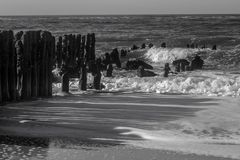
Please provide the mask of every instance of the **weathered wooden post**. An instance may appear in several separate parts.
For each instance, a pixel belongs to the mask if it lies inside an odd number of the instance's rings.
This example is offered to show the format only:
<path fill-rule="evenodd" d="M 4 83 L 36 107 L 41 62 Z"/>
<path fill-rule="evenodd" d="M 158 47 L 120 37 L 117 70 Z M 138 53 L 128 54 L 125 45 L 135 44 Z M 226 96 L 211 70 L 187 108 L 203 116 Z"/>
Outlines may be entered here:
<path fill-rule="evenodd" d="M 112 77 L 113 68 L 112 64 L 108 64 L 107 66 L 106 77 Z"/>
<path fill-rule="evenodd" d="M 80 90 L 84 90 L 83 91 L 87 90 L 87 74 L 86 65 L 83 61 L 83 65 L 82 63 L 80 70 L 80 75 L 79 86 Z"/>
<path fill-rule="evenodd" d="M 90 51 L 91 53 L 90 48 L 90 44 L 91 38 L 90 34 L 87 34 L 86 44 L 85 49 L 86 49 L 86 53 L 85 58 L 86 56 L 86 62 L 88 62 L 92 59 L 90 59 L 91 54 Z"/>
<path fill-rule="evenodd" d="M 48 97 L 51 97 L 52 95 L 52 86 L 53 78 L 52 71 L 54 62 L 55 52 L 55 37 L 51 36 L 50 35 L 51 40 L 50 38 L 50 48 L 49 52 L 50 52 L 49 56 L 48 69 Z"/>
<path fill-rule="evenodd" d="M 1 76 L 0 79 L 0 107 L 3 101 L 2 100 L 2 93 L 1 80 Z M 1 65 L 2 63 L 1 58 L 2 60 L 1 54 L 1 50 L 0 52 L 0 77 L 1 75 L 2 70 L 1 67 L 2 69 Z M 1 47 L 1 46 L 0 45 L 0 47 Z"/>
<path fill-rule="evenodd" d="M 93 85 L 94 89 L 99 90 L 101 89 L 101 60 L 99 57 L 96 61 L 94 68 L 95 67 L 94 71 L 95 70 L 94 74 L 93 72 L 94 78 L 94 80 Z"/>
<path fill-rule="evenodd" d="M 87 90 L 87 75 L 86 62 L 85 53 L 86 55 L 85 48 L 85 36 L 82 36 L 81 44 L 80 49 L 80 68 L 81 66 L 80 73 L 80 77 L 79 86 L 80 90 L 84 90 L 83 91 Z"/>
<path fill-rule="evenodd" d="M 62 82 L 62 90 L 60 91 L 67 93 L 69 92 L 69 77 L 68 73 L 64 73 L 63 75 L 62 73 L 62 77 L 61 80 L 62 78 L 61 84 Z"/>
<path fill-rule="evenodd" d="M 15 51 L 14 40 L 14 36 L 13 31 L 9 31 L 8 34 L 8 40 L 9 42 L 7 48 L 8 46 L 9 62 L 9 66 L 8 70 L 9 74 L 9 88 L 10 100 L 12 101 L 16 101 L 16 94 L 17 96 L 16 91 L 16 58 Z"/>
<path fill-rule="evenodd" d="M 44 47 L 43 50 L 43 55 L 45 55 L 44 60 L 46 61 L 43 63 L 44 69 L 44 92 L 43 96 L 48 97 L 52 93 L 50 93 L 52 89 L 52 69 L 53 61 L 52 63 L 53 57 L 53 53 L 55 50 L 54 48 L 54 51 L 52 47 L 55 46 L 55 37 L 54 39 L 50 32 L 46 31 L 44 31 L 42 35 Z"/>
<path fill-rule="evenodd" d="M 77 67 L 81 67 L 81 38 L 82 38 L 80 34 L 79 33 L 76 37 L 75 44 L 75 50 L 76 54 L 75 55 L 76 57 Z"/>
<path fill-rule="evenodd" d="M 2 79 L 1 81 L 2 77 L 2 57 L 3 59 L 2 54 L 2 34 L 0 30 L 0 105 L 1 105 L 3 101 L 2 100 Z"/>
<path fill-rule="evenodd" d="M 39 93 L 39 71 L 38 67 L 39 55 L 40 54 L 39 51 L 40 35 L 41 31 L 33 31 L 35 32 L 30 32 L 31 38 L 31 61 L 32 65 L 31 72 L 31 97 L 38 97 Z"/>
<path fill-rule="evenodd" d="M 185 64 L 184 63 L 180 63 L 180 72 L 184 72 L 185 70 Z"/>
<path fill-rule="evenodd" d="M 62 54 L 63 50 L 62 41 L 62 37 L 60 37 L 62 36 L 58 37 L 58 40 L 56 46 L 56 66 L 57 68 L 61 68 L 62 64 L 62 59 L 63 57 L 62 56 L 63 52 Z"/>
<path fill-rule="evenodd" d="M 23 71 L 23 85 L 22 98 L 25 99 L 29 99 L 31 96 L 31 66 L 32 68 L 31 59 L 31 55 L 30 50 L 31 45 L 30 44 L 31 40 L 30 36 L 30 32 L 25 32 L 23 36 Z"/>
<path fill-rule="evenodd" d="M 67 68 L 68 66 L 70 57 L 69 56 L 69 36 L 65 35 L 64 34 L 63 45 L 63 60 L 62 71 L 63 73 L 61 78 L 62 86 L 62 90 L 60 91 L 68 93 L 69 91 L 69 76 Z"/>
<path fill-rule="evenodd" d="M 91 48 L 90 47 L 91 51 L 91 60 L 95 60 L 96 56 L 95 55 L 95 42 L 96 42 L 95 38 L 95 34 L 93 33 L 89 36 L 91 36 L 91 40 L 90 44 Z"/>
<path fill-rule="evenodd" d="M 2 80 L 2 100 L 5 102 L 9 100 L 10 100 L 9 85 L 9 72 L 8 74 L 9 66 L 9 49 L 8 47 L 10 42 L 9 41 L 9 32 L 7 31 L 2 31 L 1 34 L 2 40 L 1 45 L 2 43 L 2 49 L 1 47 L 2 53 L 2 72 L 1 76 Z"/>
<path fill-rule="evenodd" d="M 40 52 L 41 54 L 39 56 L 39 65 L 40 63 L 39 68 L 40 68 L 39 73 L 39 96 L 43 97 L 46 96 L 46 77 L 47 79 L 46 72 L 47 59 L 47 53 L 46 53 L 47 51 L 46 34 L 45 32 L 41 32 L 40 46 L 39 49 L 40 47 Z"/>
<path fill-rule="evenodd" d="M 23 44 L 21 40 L 23 33 L 24 32 L 18 32 L 15 37 L 15 46 L 17 61 L 16 63 L 17 75 L 16 83 L 17 87 L 16 85 L 17 95 L 17 99 L 20 100 L 22 96 L 23 92 L 22 94 L 23 88 Z"/>

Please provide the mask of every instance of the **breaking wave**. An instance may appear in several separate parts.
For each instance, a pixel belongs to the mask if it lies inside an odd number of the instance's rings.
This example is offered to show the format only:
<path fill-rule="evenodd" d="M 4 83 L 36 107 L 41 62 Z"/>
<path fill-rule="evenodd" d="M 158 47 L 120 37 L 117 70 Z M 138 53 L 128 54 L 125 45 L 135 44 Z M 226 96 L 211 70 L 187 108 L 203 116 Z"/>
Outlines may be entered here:
<path fill-rule="evenodd" d="M 150 48 L 145 55 L 145 59 L 146 58 L 150 60 L 155 63 L 170 63 L 177 59 L 185 59 L 192 56 L 197 54 L 198 52 L 203 51 L 208 51 L 206 50 L 201 49 L 197 49 L 179 48 Z"/>
<path fill-rule="evenodd" d="M 215 66 L 216 67 L 220 67 L 217 69 L 225 69 L 223 70 L 230 69 L 225 66 L 235 68 L 239 67 L 240 55 L 240 45 L 238 45 L 234 47 L 230 49 L 225 49 L 211 50 L 210 48 L 202 49 L 179 48 L 155 48 L 155 47 L 148 50 L 144 55 L 144 57 L 154 63 L 170 63 L 178 59 L 187 59 L 191 61 L 195 55 L 200 55 L 205 62 L 205 65 Z"/>
<path fill-rule="evenodd" d="M 240 76 L 236 74 L 229 74 L 225 75 L 224 73 L 216 72 L 203 72 L 197 71 L 194 73 L 187 73 L 179 75 L 172 75 L 168 78 L 164 78 L 160 75 L 155 77 L 150 77 L 140 78 L 135 76 L 131 77 L 116 77 L 111 79 L 109 78 L 104 78 L 103 81 L 105 86 L 106 86 L 105 90 L 112 91 L 131 91 L 136 92 L 159 93 L 166 93 L 189 94 L 196 94 L 212 96 L 240 96 Z"/>

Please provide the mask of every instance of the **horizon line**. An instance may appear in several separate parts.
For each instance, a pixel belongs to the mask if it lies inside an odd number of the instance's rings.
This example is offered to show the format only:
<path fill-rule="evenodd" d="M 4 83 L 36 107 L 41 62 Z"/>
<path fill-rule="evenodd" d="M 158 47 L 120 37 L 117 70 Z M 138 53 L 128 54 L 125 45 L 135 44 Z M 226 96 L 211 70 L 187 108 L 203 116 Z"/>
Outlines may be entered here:
<path fill-rule="evenodd" d="M 188 13 L 171 13 L 167 14 L 34 14 L 30 15 L 32 14 L 26 14 L 28 15 L 23 14 L 13 15 L 15 14 L 9 15 L 0 15 L 1 17 L 8 16 L 13 16 L 17 17 L 24 16 L 152 16 L 150 15 L 154 16 L 158 16 L 156 15 L 162 16 L 179 15 L 240 15 L 240 13 L 192 13 L 194 14 Z"/>

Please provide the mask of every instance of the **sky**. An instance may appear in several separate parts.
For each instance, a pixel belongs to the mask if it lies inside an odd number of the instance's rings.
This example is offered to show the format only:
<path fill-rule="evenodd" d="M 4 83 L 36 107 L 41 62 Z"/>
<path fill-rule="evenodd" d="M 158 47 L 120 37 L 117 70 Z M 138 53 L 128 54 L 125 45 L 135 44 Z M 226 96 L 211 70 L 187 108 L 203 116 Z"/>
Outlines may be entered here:
<path fill-rule="evenodd" d="M 240 14 L 240 0 L 0 0 L 0 15 L 86 15 L 119 14 Z"/>

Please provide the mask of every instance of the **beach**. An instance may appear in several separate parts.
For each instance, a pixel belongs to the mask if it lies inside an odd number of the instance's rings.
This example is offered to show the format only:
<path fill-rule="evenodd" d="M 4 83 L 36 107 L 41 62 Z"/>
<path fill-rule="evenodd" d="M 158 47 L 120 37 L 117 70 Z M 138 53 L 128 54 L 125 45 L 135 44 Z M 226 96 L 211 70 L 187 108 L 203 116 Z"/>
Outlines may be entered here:
<path fill-rule="evenodd" d="M 93 159 L 120 160 L 176 160 L 180 159 L 187 160 L 221 160 L 240 159 L 240 72 L 240 35 L 239 29 L 240 15 L 122 15 L 62 16 L 0 16 L 0 30 L 12 30 L 11 35 L 19 31 L 27 31 L 46 30 L 52 33 L 51 39 L 53 40 L 65 35 L 88 35 L 87 39 L 92 39 L 87 48 L 92 46 L 91 52 L 94 60 L 99 58 L 104 59 L 107 52 L 111 54 L 114 50 L 123 65 L 128 61 L 136 61 L 140 60 L 151 67 L 145 71 L 153 73 L 154 77 L 140 76 L 135 69 L 119 67 L 115 63 L 111 66 L 113 70 L 112 75 L 107 76 L 106 71 L 98 70 L 99 85 L 102 90 L 96 90 L 91 88 L 94 81 L 94 74 L 87 71 L 87 91 L 80 91 L 79 82 L 79 77 L 70 77 L 69 89 L 70 93 L 63 92 L 60 76 L 61 71 L 57 76 L 59 82 L 47 83 L 48 97 L 53 94 L 52 98 L 35 98 L 25 101 L 9 103 L 0 107 L 0 159 L 19 160 L 64 160 Z M 181 68 L 181 72 L 176 71 L 177 66 L 172 63 L 180 59 L 191 62 L 195 59 L 196 55 L 200 57 L 203 65 L 201 69 L 187 70 Z M 64 61 L 60 60 L 60 64 L 49 66 L 48 78 L 41 77 L 45 81 L 51 79 L 53 69 L 64 70 Z M 171 71 L 165 78 L 164 69 L 167 62 Z M 70 47 L 60 48 L 60 53 L 68 54 Z M 52 47 L 51 52 L 55 51 L 54 45 L 47 44 Z M 71 62 L 80 61 L 75 57 Z M 39 89 L 47 88 L 39 84 Z M 38 71 L 37 66 L 31 74 Z M 88 50 L 83 47 L 80 52 Z M 88 33 L 94 33 L 91 38 Z M 27 70 L 33 66 L 26 66 Z M 45 94 L 36 97 L 45 97 Z M 65 43 L 58 42 L 60 46 Z M 74 71 L 79 72 L 79 67 Z M 1 86 L 5 86 L 3 80 Z M 36 52 L 35 56 L 41 52 Z M 41 62 L 46 62 L 43 58 Z M 5 73 L 15 73 L 9 71 Z"/>
<path fill-rule="evenodd" d="M 86 93 L 76 94 L 64 97 L 58 96 L 48 99 L 11 104 L 1 107 L 1 122 L 0 126 L 1 134 L 1 158 L 18 159 L 128 159 L 217 159 L 240 159 L 238 151 L 240 147 L 240 127 L 239 118 L 240 108 L 238 107 L 240 103 L 239 99 L 227 97 L 210 97 L 187 95 L 167 95 L 134 93 L 126 93 L 88 92 Z"/>

